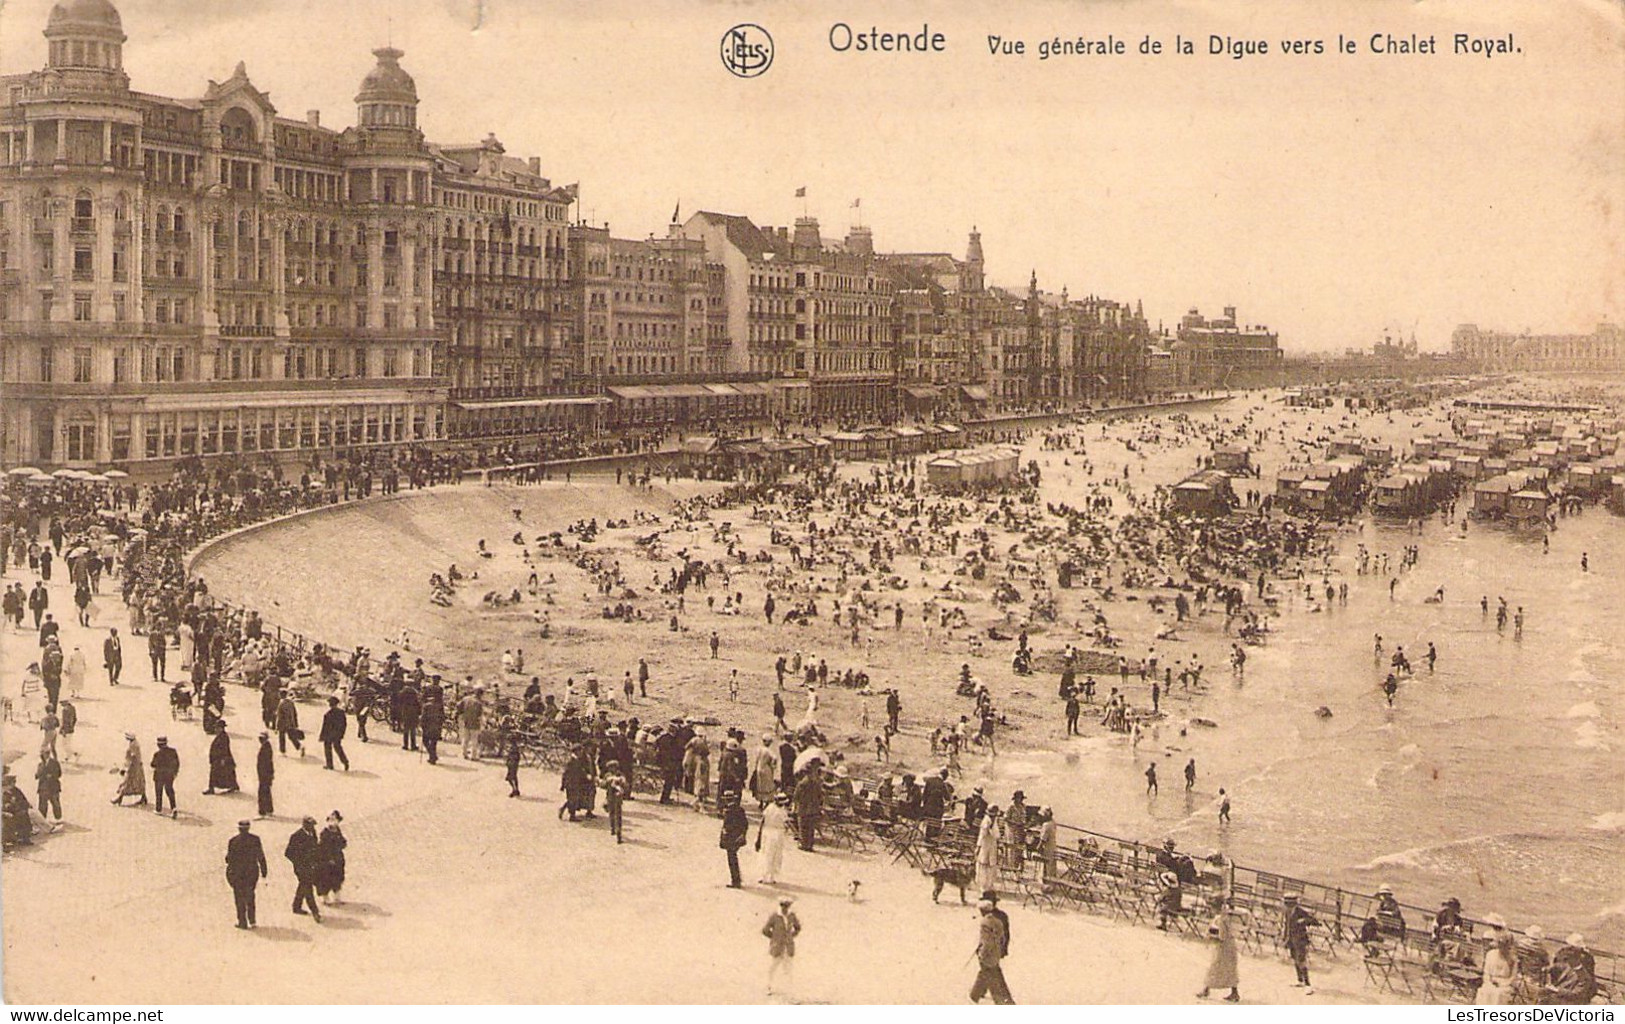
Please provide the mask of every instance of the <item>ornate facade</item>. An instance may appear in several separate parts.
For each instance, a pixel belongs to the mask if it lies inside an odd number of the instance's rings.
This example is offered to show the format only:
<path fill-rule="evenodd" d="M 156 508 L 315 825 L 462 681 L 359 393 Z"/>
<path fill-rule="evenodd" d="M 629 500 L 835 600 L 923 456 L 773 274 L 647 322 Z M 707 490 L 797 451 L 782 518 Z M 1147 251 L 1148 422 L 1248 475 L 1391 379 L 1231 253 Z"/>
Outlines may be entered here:
<path fill-rule="evenodd" d="M 1589 335 L 1543 335 L 1481 330 L 1474 324 L 1460 325 L 1452 334 L 1452 352 L 1457 358 L 1469 361 L 1486 371 L 1592 371 L 1625 372 L 1625 328 L 1603 322 Z"/>
<path fill-rule="evenodd" d="M 434 147 L 417 128 L 418 93 L 397 49 L 381 48 L 356 97 L 357 124 L 341 131 L 323 127 L 318 113 L 285 119 L 242 66 L 192 101 L 134 92 L 121 66 L 125 32 L 109 0 L 63 0 L 48 17 L 48 63 L 42 71 L 0 78 L 0 385 L 0 455 L 6 462 L 92 465 L 246 452 L 289 452 L 440 439 L 447 435 L 447 387 L 545 382 L 569 377 L 571 334 L 559 307 L 572 190 L 552 188 L 533 164 L 507 160 L 494 138 L 472 147 Z"/>
<path fill-rule="evenodd" d="M 1171 349 L 1177 383 L 1183 387 L 1248 387 L 1279 383 L 1283 357 L 1278 335 L 1261 326 L 1243 326 L 1237 319 L 1235 306 L 1225 307 L 1223 317 L 1206 319 L 1194 307 L 1181 320 Z"/>

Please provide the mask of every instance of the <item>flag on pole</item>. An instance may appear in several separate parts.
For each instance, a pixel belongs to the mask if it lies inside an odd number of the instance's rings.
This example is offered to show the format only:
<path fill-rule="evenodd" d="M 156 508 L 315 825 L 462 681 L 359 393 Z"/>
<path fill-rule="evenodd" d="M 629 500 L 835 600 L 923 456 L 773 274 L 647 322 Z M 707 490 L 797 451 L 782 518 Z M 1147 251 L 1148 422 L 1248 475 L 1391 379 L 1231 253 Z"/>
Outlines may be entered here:
<path fill-rule="evenodd" d="M 861 198 L 857 198 L 852 201 L 851 206 L 855 209 L 861 207 Z"/>
<path fill-rule="evenodd" d="M 796 189 L 795 196 L 797 198 L 805 198 L 807 190 L 805 186 Z"/>
<path fill-rule="evenodd" d="M 680 205 L 680 199 L 674 207 L 674 211 L 671 220 L 673 224 L 677 223 L 679 219 Z"/>

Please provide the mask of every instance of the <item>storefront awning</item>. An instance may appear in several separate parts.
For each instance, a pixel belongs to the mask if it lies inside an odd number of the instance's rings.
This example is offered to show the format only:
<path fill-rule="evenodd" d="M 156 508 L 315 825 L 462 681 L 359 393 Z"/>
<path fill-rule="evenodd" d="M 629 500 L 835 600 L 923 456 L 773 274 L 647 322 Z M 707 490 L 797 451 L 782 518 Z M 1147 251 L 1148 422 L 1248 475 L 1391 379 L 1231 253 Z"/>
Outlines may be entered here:
<path fill-rule="evenodd" d="M 939 388 L 925 385 L 908 385 L 903 387 L 903 391 L 911 398 L 922 401 L 932 401 L 940 398 L 941 392 Z"/>
<path fill-rule="evenodd" d="M 576 397 L 558 397 L 456 402 L 458 408 L 467 411 L 522 408 L 537 408 L 583 406 L 592 406 L 610 404 L 610 400 L 599 396 L 580 396 Z"/>
<path fill-rule="evenodd" d="M 989 393 L 985 387 L 973 385 L 962 385 L 960 389 L 963 395 L 972 401 L 979 402 L 985 402 L 990 400 Z"/>

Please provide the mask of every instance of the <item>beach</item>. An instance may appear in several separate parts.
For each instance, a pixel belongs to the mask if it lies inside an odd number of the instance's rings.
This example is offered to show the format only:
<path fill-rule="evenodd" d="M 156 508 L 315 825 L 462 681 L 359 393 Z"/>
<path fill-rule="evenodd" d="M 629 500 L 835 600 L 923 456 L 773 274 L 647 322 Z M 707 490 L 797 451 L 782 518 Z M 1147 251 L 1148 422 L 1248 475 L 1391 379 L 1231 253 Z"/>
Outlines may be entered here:
<path fill-rule="evenodd" d="M 568 484 L 447 491 L 326 512 L 274 528 L 276 543 L 244 538 L 205 555 L 194 568 L 228 601 L 259 595 L 268 620 L 337 644 L 383 648 L 403 624 L 420 639 L 414 652 L 453 676 L 498 680 L 503 649 L 523 646 L 530 668 L 505 682 L 514 691 L 536 674 L 553 693 L 593 672 L 609 694 L 643 656 L 652 668 L 651 699 L 615 710 L 653 720 L 689 713 L 759 730 L 770 724 L 776 657 L 825 658 L 832 669 L 863 668 L 875 689 L 897 687 L 905 709 L 886 767 L 876 763 L 858 694 L 832 685 L 822 690 L 820 714 L 854 766 L 867 775 L 935 768 L 926 737 L 971 709 L 953 690 L 961 664 L 987 683 L 1007 721 L 999 757 L 969 756 L 962 786 L 985 781 L 994 800 L 1021 786 L 1066 822 L 1155 844 L 1166 835 L 1254 866 L 1368 891 L 1386 881 L 1421 906 L 1455 894 L 1474 907 L 1554 930 L 1582 930 L 1605 949 L 1624 945 L 1619 759 L 1621 649 L 1608 628 L 1621 598 L 1600 566 L 1618 546 L 1618 521 L 1599 508 L 1563 522 L 1544 555 L 1537 540 L 1497 527 L 1393 524 L 1375 521 L 1337 533 L 1329 570 L 1350 585 L 1348 604 L 1315 611 L 1283 580 L 1274 633 L 1234 679 L 1219 610 L 1211 608 L 1170 642 L 1151 639 L 1174 615 L 1150 610 L 1142 589 L 1106 603 L 1080 589 L 1056 591 L 1059 623 L 1028 623 L 1040 665 L 1053 665 L 1088 602 L 1106 612 L 1126 657 L 1203 664 L 1202 682 L 1189 692 L 1176 683 L 1162 699 L 1168 717 L 1150 729 L 1137 750 L 1086 715 L 1082 737 L 1065 738 L 1053 670 L 1017 677 L 1009 665 L 1015 643 L 988 639 L 989 625 L 1013 638 L 1024 609 L 1001 613 L 978 586 L 966 586 L 968 629 L 924 634 L 918 609 L 952 573 L 898 558 L 910 589 L 883 593 L 882 606 L 901 596 L 906 616 L 899 632 L 885 609 L 857 647 L 825 617 L 806 627 L 767 626 L 760 609 L 770 586 L 766 569 L 742 568 L 727 588 L 689 595 L 681 634 L 666 628 L 672 599 L 638 584 L 667 569 L 632 543 L 654 526 L 605 531 L 588 548 L 619 561 L 651 617 L 644 623 L 606 622 L 589 577 L 561 558 L 541 562 L 558 581 L 549 611 L 558 642 L 540 642 L 526 611 L 477 608 L 480 593 L 522 585 L 527 571 L 510 541 L 517 507 L 532 535 L 714 491 L 717 485 L 678 481 L 649 494 L 585 475 Z M 1446 424 L 1443 409 L 1354 418 L 1344 410 L 1285 410 L 1267 393 L 1192 417 L 1128 419 L 1079 429 L 1094 475 L 1085 475 L 1076 456 L 1029 441 L 1022 457 L 1038 461 L 1044 501 L 1071 501 L 1129 467 L 1129 490 L 1178 481 L 1221 429 L 1271 432 L 1255 449 L 1260 488 L 1308 442 L 1353 429 L 1399 445 Z M 721 554 L 730 540 L 750 551 L 765 547 L 770 526 L 739 508 L 663 537 L 663 548 Z M 1374 631 L 1418 655 L 1429 640 L 1439 646 L 1439 667 L 1406 683 L 1393 710 L 1384 706 L 1371 641 Z M 427 605 L 424 571 L 453 561 L 482 570 L 452 610 Z M 1388 594 L 1387 579 L 1355 574 L 1354 548 L 1362 543 L 1375 554 L 1420 545 L 1420 560 Z M 1528 605 L 1530 623 L 1516 643 L 1479 613 L 1480 595 Z M 841 597 L 839 573 L 821 570 L 811 583 L 827 603 Z M 1146 800 L 1141 773 L 1155 759 L 1164 774 L 1161 796 Z M 741 592 L 740 615 L 710 612 L 699 602 Z M 1220 785 L 1236 806 L 1231 826 L 1221 832 L 1214 813 Z M 793 680 L 784 698 L 792 724 L 804 711 L 805 693 Z M 1189 794 L 1176 781 L 1185 760 L 1195 757 L 1200 776 Z M 1137 673 L 1126 688 L 1134 705 L 1151 703 Z M 879 467 L 852 463 L 841 474 L 864 479 Z M 334 577 L 348 581 L 343 603 L 328 598 Z M 728 700 L 726 677 L 738 669 L 740 700 Z M 1599 570 L 1578 573 L 1579 551 L 1589 551 Z M 707 658 L 704 639 L 718 632 L 719 659 Z M 884 716 L 881 696 L 868 698 L 872 724 Z M 993 527 L 998 549 L 1020 537 Z M 1100 674 L 1097 703 L 1118 679 Z M 1218 728 L 1186 727 L 1192 717 L 1216 722 Z M 476 558 L 481 537 L 496 557 Z M 1443 585 L 1445 603 L 1427 601 Z"/>

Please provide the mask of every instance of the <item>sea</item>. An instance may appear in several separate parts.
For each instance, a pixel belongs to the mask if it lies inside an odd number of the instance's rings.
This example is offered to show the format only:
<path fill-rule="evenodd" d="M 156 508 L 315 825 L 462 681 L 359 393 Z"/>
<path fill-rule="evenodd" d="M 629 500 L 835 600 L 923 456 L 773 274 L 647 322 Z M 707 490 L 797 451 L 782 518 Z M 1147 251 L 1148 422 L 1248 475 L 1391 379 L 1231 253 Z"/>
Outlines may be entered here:
<path fill-rule="evenodd" d="M 1332 565 L 1350 585 L 1348 604 L 1313 613 L 1287 583 L 1275 632 L 1263 647 L 1250 647 L 1244 678 L 1220 664 L 1207 668 L 1207 693 L 1191 712 L 1215 724 L 1182 728 L 1183 710 L 1133 749 L 1121 735 L 1070 740 L 1062 750 L 1001 756 L 988 775 L 994 794 L 1026 783 L 1030 802 L 1052 804 L 1060 821 L 1147 843 L 1173 837 L 1190 852 L 1222 851 L 1239 864 L 1369 893 L 1389 883 L 1404 903 L 1431 908 L 1454 895 L 1470 917 L 1497 912 L 1518 928 L 1538 923 L 1549 937 L 1581 932 L 1593 949 L 1625 950 L 1625 519 L 1591 506 L 1581 516 L 1562 518 L 1545 551 L 1538 533 L 1473 522 L 1466 534 L 1433 518 L 1420 532 L 1373 520 L 1340 535 Z M 1396 567 L 1405 545 L 1419 545 L 1420 559 L 1389 594 L 1388 577 L 1356 574 L 1355 552 L 1359 543 L 1390 554 Z M 1414 667 L 1390 709 L 1380 687 L 1396 645 L 1403 645 Z M 1496 627 L 1496 603 L 1502 597 L 1525 618 L 1521 639 Z M 1217 823 L 1217 789 L 1223 786 L 1232 799 L 1232 823 Z M 1161 793 L 1147 797 L 1143 766 L 1156 759 Z M 1198 785 L 1187 795 L 1181 771 L 1191 756 L 1197 760 Z M 1439 654 L 1431 673 L 1421 657 L 1431 641 Z M 1374 634 L 1381 632 L 1385 653 L 1374 656 Z M 1443 602 L 1428 601 L 1442 586 Z"/>

